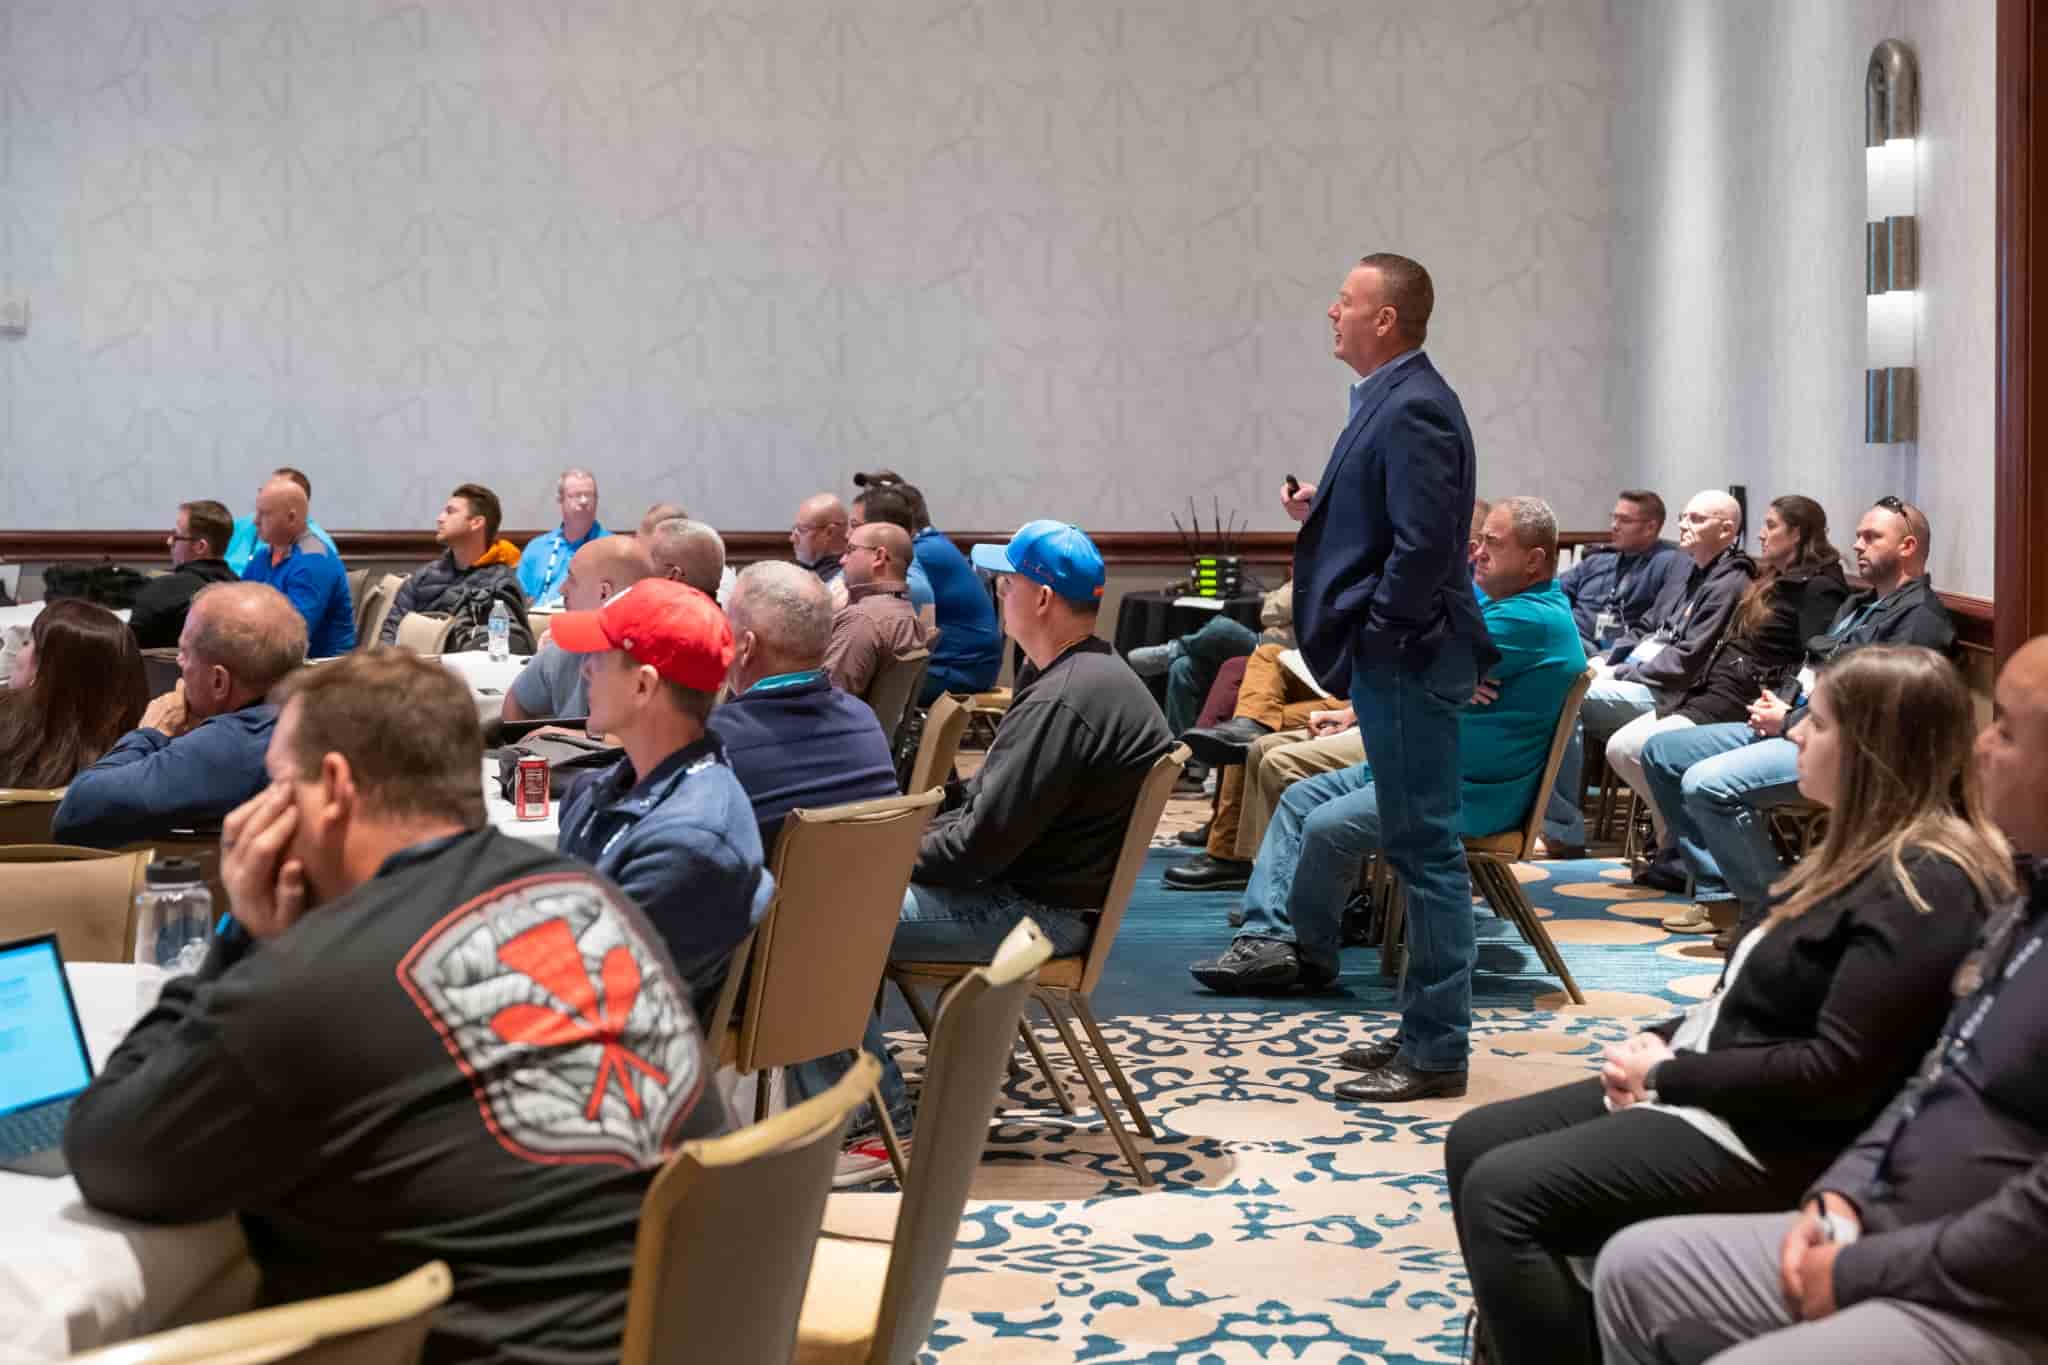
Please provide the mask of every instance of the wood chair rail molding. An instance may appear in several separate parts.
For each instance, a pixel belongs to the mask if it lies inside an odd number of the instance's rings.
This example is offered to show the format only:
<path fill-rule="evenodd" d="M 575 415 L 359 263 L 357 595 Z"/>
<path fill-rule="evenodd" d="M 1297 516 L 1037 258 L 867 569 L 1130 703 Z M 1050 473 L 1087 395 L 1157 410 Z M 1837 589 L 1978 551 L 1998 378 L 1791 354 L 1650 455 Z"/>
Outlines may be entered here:
<path fill-rule="evenodd" d="M 40 531 L 0 531 L 0 558 L 27 563 L 168 563 L 168 553 L 163 532 L 122 530 Z M 1187 558 L 1180 537 L 1170 532 L 1106 531 L 1090 533 L 1111 568 L 1179 565 Z M 441 553 L 430 531 L 330 531 L 345 559 L 425 561 Z M 1993 602 L 1982 598 L 1940 591 L 1966 649 L 1987 653 L 1993 650 Z M 739 564 L 788 556 L 791 545 L 786 531 L 736 531 L 724 535 L 730 559 Z M 1235 538 L 1240 555 L 1256 566 L 1282 565 L 1290 562 L 1294 537 L 1288 532 L 1241 532 Z M 957 544 L 1006 543 L 1011 532 L 948 532 Z M 1605 542 L 1605 532 L 1560 532 L 1560 542 L 1569 547 Z M 507 530 L 500 534 L 521 545 L 541 532 Z"/>

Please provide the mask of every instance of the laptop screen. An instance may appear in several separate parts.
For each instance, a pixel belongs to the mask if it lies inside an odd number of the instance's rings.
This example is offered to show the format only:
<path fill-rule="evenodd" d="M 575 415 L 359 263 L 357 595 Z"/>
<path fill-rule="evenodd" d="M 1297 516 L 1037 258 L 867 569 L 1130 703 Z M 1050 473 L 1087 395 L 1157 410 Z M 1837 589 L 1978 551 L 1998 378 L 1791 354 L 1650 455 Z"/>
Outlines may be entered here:
<path fill-rule="evenodd" d="M 0 946 L 0 1114 L 53 1101 L 83 1090 L 91 1080 L 90 1060 L 69 993 L 69 987 L 53 935 Z"/>

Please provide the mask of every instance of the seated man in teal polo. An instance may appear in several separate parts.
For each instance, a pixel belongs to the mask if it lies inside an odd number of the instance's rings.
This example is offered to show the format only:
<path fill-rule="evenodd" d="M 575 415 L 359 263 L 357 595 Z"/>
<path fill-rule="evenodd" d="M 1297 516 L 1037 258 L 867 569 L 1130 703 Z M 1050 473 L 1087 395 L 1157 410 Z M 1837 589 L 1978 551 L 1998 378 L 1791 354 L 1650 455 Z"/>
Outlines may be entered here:
<path fill-rule="evenodd" d="M 308 497 L 298 483 L 287 476 L 276 476 L 259 489 L 256 505 L 257 530 L 266 548 L 251 558 L 243 573 L 244 581 L 268 584 L 284 594 L 305 620 L 309 640 L 307 658 L 327 658 L 349 653 L 355 644 L 353 604 L 343 561 L 307 529 Z"/>
<path fill-rule="evenodd" d="M 1553 580 L 1558 530 L 1551 508 L 1538 498 L 1517 497 L 1494 504 L 1484 523 L 1472 566 L 1486 628 L 1501 657 L 1461 715 L 1462 834 L 1469 838 L 1509 830 L 1527 818 L 1566 695 L 1587 664 L 1570 606 Z M 1225 955 L 1190 967 L 1198 982 L 1224 993 L 1266 992 L 1332 984 L 1338 977 L 1342 914 L 1363 859 L 1380 847 L 1380 814 L 1371 770 L 1362 764 L 1297 782 L 1283 798 L 1260 846 L 1244 899 L 1244 926 Z M 1471 960 L 1477 955 L 1470 917 L 1462 924 L 1467 1017 Z M 1465 1072 L 1422 1073 L 1444 1077 L 1462 1094 Z M 1390 1052 L 1359 1069 L 1371 1070 L 1393 1060 Z"/>

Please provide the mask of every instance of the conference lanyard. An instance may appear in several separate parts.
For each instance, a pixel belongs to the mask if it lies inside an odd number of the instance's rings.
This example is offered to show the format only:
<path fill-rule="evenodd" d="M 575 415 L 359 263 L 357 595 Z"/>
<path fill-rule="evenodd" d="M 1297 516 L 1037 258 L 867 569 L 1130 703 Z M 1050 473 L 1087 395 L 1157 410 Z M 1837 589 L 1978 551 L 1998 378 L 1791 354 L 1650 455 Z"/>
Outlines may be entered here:
<path fill-rule="evenodd" d="M 775 675 L 761 679 L 748 688 L 746 695 L 761 692 L 785 690 L 802 686 L 818 681 L 826 676 L 823 668 Z"/>
<path fill-rule="evenodd" d="M 2003 945 L 1988 941 L 1983 953 L 1967 960 L 1958 975 L 1958 988 L 1976 996 L 1973 1007 L 1956 1023 L 1960 1010 L 1951 1013 L 1950 1021 L 1926 1058 L 1917 1082 L 1904 1098 L 1899 1122 L 1895 1125 L 1873 1170 L 1873 1186 L 1881 1193 L 1890 1188 L 1885 1173 L 1902 1131 L 1920 1112 L 1922 1098 L 1950 1071 L 1959 1070 L 1977 1035 L 2004 988 L 2039 954 L 2048 938 L 2048 920 L 2035 925 L 2031 935 L 2007 956 L 2004 967 L 1987 980 L 1985 974 L 1990 961 Z M 2020 902 L 2006 913 L 2010 917 L 1993 938 L 2015 933 L 2030 904 L 2024 890 Z"/>

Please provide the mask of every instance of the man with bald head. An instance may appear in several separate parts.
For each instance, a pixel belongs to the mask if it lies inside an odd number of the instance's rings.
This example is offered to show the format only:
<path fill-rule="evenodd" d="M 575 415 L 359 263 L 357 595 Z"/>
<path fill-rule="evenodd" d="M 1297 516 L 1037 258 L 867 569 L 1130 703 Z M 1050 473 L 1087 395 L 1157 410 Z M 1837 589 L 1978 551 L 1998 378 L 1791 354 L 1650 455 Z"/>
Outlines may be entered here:
<path fill-rule="evenodd" d="M 508 687 L 501 709 L 501 718 L 508 723 L 544 718 L 576 718 L 588 715 L 587 689 L 581 667 L 581 656 L 562 650 L 550 638 Z M 655 567 L 645 545 L 633 537 L 609 536 L 588 541 L 572 555 L 562 586 L 562 601 L 567 611 L 595 611 L 616 594 L 637 581 L 655 576 Z"/>
<path fill-rule="evenodd" d="M 243 576 L 250 561 L 262 546 L 253 514 L 235 519 L 223 556 L 236 575 Z M 303 471 L 291 466 L 279 466 L 269 477 L 290 479 L 310 500 L 313 490 L 310 478 Z M 326 546 L 330 554 L 340 557 L 338 548 L 329 534 L 310 514 L 305 528 Z M 257 488 L 260 495 L 262 483 Z"/>
<path fill-rule="evenodd" d="M 1655 1219 L 1627 1229 L 1602 1248 L 1594 1278 L 1603 1360 L 1622 1365 L 1666 1361 L 1679 1341 L 1693 1348 L 1680 1357 L 1741 1365 L 1786 1361 L 1854 1361 L 1875 1365 L 1941 1360 L 2016 1365 L 2048 1359 L 2048 1301 L 2040 1293 L 2040 1270 L 2048 1256 L 2048 1089 L 2040 1059 L 2048 1053 L 2048 1009 L 2041 1004 L 2048 965 L 2048 783 L 2048 638 L 2035 638 L 2013 656 L 1996 682 L 1993 715 L 1974 745 L 1984 809 L 2021 857 L 2021 897 L 1992 916 L 1979 946 L 1957 974 L 1954 1010 L 1918 1074 L 1812 1185 L 1795 1212 Z"/>
<path fill-rule="evenodd" d="M 906 574 L 914 553 L 910 535 L 898 526 L 876 520 L 851 529 L 842 567 L 849 603 L 836 612 L 824 666 L 834 685 L 851 695 L 865 698 L 886 664 L 897 654 L 925 647 L 932 633 L 910 599 Z"/>
<path fill-rule="evenodd" d="M 689 513 L 682 505 L 669 502 L 656 502 L 648 508 L 638 526 L 637 535 L 644 542 L 651 540 L 656 528 L 664 521 L 680 518 L 688 518 Z"/>
<path fill-rule="evenodd" d="M 724 742 L 726 755 L 752 801 L 766 855 L 771 862 L 783 820 L 791 808 L 829 805 L 898 794 L 889 741 L 868 705 L 833 686 L 824 666 L 835 617 L 827 590 L 810 572 L 789 563 L 769 561 L 751 565 L 737 577 L 727 610 L 734 637 L 734 655 L 728 678 L 732 696 L 711 715 L 710 730 Z"/>
<path fill-rule="evenodd" d="M 257 532 L 267 549 L 256 554 L 243 571 L 244 581 L 272 585 L 288 598 L 306 622 L 309 657 L 322 658 L 348 653 L 355 645 L 353 605 L 342 560 L 307 529 L 308 498 L 301 486 L 286 475 L 269 480 L 258 493 L 256 508 Z"/>
<path fill-rule="evenodd" d="M 846 587 L 843 581 L 842 562 L 847 547 L 850 522 L 848 510 L 838 497 L 828 492 L 819 492 L 801 502 L 791 533 L 791 541 L 796 562 L 812 572 L 831 590 L 835 610 L 846 605 Z"/>
<path fill-rule="evenodd" d="M 304 663 L 308 651 L 305 621 L 287 598 L 269 585 L 242 582 L 210 584 L 194 597 L 178 644 L 181 679 L 175 690 L 153 700 L 135 729 L 71 782 L 53 820 L 53 837 L 64 843 L 108 848 L 160 836 L 174 829 L 213 826 L 266 785 L 265 755 L 279 710 L 267 699 L 275 686 Z"/>
<path fill-rule="evenodd" d="M 1720 490 L 1705 490 L 1692 497 L 1679 520 L 1679 549 L 1690 562 L 1685 572 L 1671 573 L 1639 632 L 1624 634 L 1609 651 L 1590 660 L 1598 673 L 1582 704 L 1580 726 L 1565 754 L 1554 790 L 1560 801 L 1578 805 L 1583 793 L 1583 745 L 1599 743 L 1633 789 L 1643 790 L 1640 751 L 1654 730 L 1640 725 L 1620 746 L 1609 742 L 1639 717 L 1668 714 L 1707 667 L 1757 569 L 1739 543 L 1741 509 L 1732 496 Z"/>
<path fill-rule="evenodd" d="M 724 604 L 729 594 L 733 574 L 726 568 L 726 549 L 722 538 L 713 527 L 678 515 L 656 523 L 648 545 L 656 573 L 667 580 L 684 582 Z"/>

